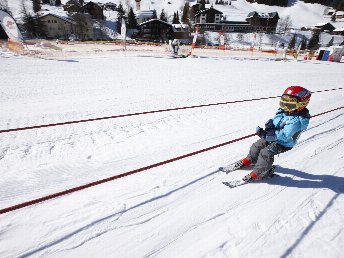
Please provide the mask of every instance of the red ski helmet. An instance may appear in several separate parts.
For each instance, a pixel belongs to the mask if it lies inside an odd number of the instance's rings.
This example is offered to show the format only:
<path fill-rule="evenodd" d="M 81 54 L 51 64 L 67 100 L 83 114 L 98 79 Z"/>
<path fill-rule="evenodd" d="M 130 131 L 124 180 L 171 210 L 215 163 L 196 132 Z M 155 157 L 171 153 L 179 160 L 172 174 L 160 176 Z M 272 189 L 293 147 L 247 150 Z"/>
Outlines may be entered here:
<path fill-rule="evenodd" d="M 280 106 L 284 111 L 289 113 L 302 111 L 308 104 L 310 100 L 311 95 L 310 91 L 300 86 L 289 86 L 284 92 L 281 98 L 280 102 Z"/>

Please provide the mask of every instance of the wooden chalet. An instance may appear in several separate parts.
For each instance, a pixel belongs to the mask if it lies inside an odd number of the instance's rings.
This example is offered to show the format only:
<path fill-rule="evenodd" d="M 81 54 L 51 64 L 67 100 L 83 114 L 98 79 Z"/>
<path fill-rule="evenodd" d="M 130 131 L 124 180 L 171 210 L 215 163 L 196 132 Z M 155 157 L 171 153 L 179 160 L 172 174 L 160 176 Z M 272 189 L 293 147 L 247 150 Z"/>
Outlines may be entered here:
<path fill-rule="evenodd" d="M 338 28 L 333 30 L 332 34 L 336 35 L 340 35 L 344 36 L 344 27 L 342 28 Z"/>
<path fill-rule="evenodd" d="M 204 10 L 201 11 L 196 14 L 194 18 L 194 22 L 197 24 L 214 23 L 219 23 L 221 22 L 222 14 L 223 14 L 222 12 L 217 10 L 212 7 L 211 8 Z"/>
<path fill-rule="evenodd" d="M 173 32 L 172 25 L 168 23 L 158 19 L 152 19 L 150 20 L 139 24 L 139 31 L 137 32 L 136 39 L 145 41 L 162 42 L 167 42 L 168 40 L 173 38 Z"/>
<path fill-rule="evenodd" d="M 172 24 L 173 34 L 173 38 L 176 39 L 187 39 L 187 40 L 191 39 L 191 34 L 190 30 L 189 25 L 185 24 Z"/>
<path fill-rule="evenodd" d="M 320 23 L 315 25 L 314 24 L 313 31 L 323 32 L 326 31 L 331 32 L 336 29 L 335 28 L 331 23 Z"/>
<path fill-rule="evenodd" d="M 92 19 L 99 19 L 104 20 L 105 18 L 104 14 L 103 13 L 103 8 L 99 5 L 91 1 L 91 2 L 86 3 L 83 7 L 84 8 L 84 12 L 89 13 L 91 15 Z"/>
<path fill-rule="evenodd" d="M 246 19 L 246 20 L 251 26 L 253 31 L 262 32 L 275 32 L 276 30 L 277 25 L 278 21 L 280 18 L 277 12 L 265 13 L 259 13 L 255 11 L 249 13 Z"/>

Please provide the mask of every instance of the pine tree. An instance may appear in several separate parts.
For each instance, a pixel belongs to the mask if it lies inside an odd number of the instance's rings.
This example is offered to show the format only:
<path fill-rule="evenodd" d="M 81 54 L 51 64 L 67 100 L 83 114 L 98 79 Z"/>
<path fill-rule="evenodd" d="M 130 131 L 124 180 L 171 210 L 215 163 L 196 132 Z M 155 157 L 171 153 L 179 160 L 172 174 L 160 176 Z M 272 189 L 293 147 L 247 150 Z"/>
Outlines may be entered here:
<path fill-rule="evenodd" d="M 314 50 L 318 48 L 319 46 L 320 35 L 319 32 L 314 32 L 310 40 L 309 40 L 307 48 L 311 50 Z"/>
<path fill-rule="evenodd" d="M 204 0 L 200 0 L 200 4 L 199 9 L 201 11 L 207 9 L 205 7 L 206 1 Z"/>
<path fill-rule="evenodd" d="M 117 32 L 119 32 L 120 34 L 121 30 L 122 22 L 122 18 L 125 18 L 125 12 L 123 8 L 123 5 L 120 3 L 117 8 L 117 23 L 116 21 L 117 27 Z"/>
<path fill-rule="evenodd" d="M 305 50 L 307 46 L 307 40 L 305 36 L 303 36 L 300 44 L 301 46 L 300 45 L 300 50 Z"/>
<path fill-rule="evenodd" d="M 33 16 L 28 12 L 24 3 L 23 1 L 22 3 L 21 16 L 22 16 L 23 26 L 25 30 L 31 38 L 32 37 L 44 37 L 45 35 L 45 31 L 44 33 L 45 26 L 43 22 L 39 19 L 39 15 L 37 14 L 34 16 Z"/>
<path fill-rule="evenodd" d="M 136 17 L 133 11 L 132 7 L 131 7 L 128 14 L 128 29 L 136 29 L 138 25 L 137 22 Z"/>
<path fill-rule="evenodd" d="M 157 12 L 154 8 L 153 13 L 153 14 L 151 18 L 152 19 L 157 19 Z"/>
<path fill-rule="evenodd" d="M 177 23 L 180 24 L 180 19 L 178 10 L 176 14 Z"/>
<path fill-rule="evenodd" d="M 56 0 L 55 5 L 56 6 L 61 6 L 62 5 L 61 0 Z"/>
<path fill-rule="evenodd" d="M 160 15 L 160 20 L 167 22 L 167 18 L 165 13 L 163 8 Z"/>
<path fill-rule="evenodd" d="M 176 13 L 174 13 L 173 17 L 172 24 L 177 24 L 178 22 L 176 15 Z"/>
<path fill-rule="evenodd" d="M 181 19 L 182 23 L 187 23 L 189 22 L 190 14 L 190 6 L 188 2 L 186 2 L 184 6 L 182 15 Z"/>
<path fill-rule="evenodd" d="M 334 22 L 336 21 L 336 14 L 334 13 L 331 17 L 331 21 Z"/>
<path fill-rule="evenodd" d="M 334 37 L 333 36 L 326 46 L 328 47 L 332 46 L 334 41 Z"/>
<path fill-rule="evenodd" d="M 290 50 L 295 48 L 296 40 L 296 34 L 295 32 L 292 38 L 289 43 L 288 48 L 289 50 L 290 48 Z"/>
<path fill-rule="evenodd" d="M 41 9 L 41 5 L 40 0 L 32 0 L 33 7 L 33 11 L 36 13 L 40 11 Z"/>

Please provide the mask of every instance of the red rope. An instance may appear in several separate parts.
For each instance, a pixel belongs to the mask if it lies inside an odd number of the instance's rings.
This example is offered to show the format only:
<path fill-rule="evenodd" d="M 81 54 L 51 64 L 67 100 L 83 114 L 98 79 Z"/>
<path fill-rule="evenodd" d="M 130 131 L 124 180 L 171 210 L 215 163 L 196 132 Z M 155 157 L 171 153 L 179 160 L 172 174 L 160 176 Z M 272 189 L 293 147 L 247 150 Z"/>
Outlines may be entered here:
<path fill-rule="evenodd" d="M 49 195 L 36 199 L 31 200 L 26 202 L 11 206 L 0 210 L 0 214 L 6 213 L 39 203 L 52 199 L 65 195 L 85 189 L 124 177 L 144 171 L 157 167 L 173 162 L 192 156 L 208 151 L 246 139 L 254 136 L 257 134 L 251 134 L 246 136 L 245 136 L 223 143 L 203 149 L 187 154 L 156 163 L 148 166 L 143 167 L 130 171 L 117 175 L 96 181 L 79 186 Z M 311 116 L 315 117 L 331 112 L 344 108 L 344 106 Z"/>
<path fill-rule="evenodd" d="M 48 127 L 60 126 L 64 125 L 81 123 L 97 121 L 102 120 L 113 119 L 125 117 L 143 115 L 163 112 L 167 112 L 181 110 L 197 108 L 213 106 L 230 104 L 247 102 L 254 101 L 272 99 L 276 98 L 280 98 L 282 96 L 270 96 L 272 97 L 267 97 L 248 99 L 232 101 L 223 102 L 198 105 L 181 107 L 166 109 L 149 111 L 133 113 L 118 115 L 104 117 L 87 119 L 54 123 L 42 125 L 38 125 L 18 128 L 0 130 L 0 134 L 3 133 L 13 132 L 27 130 L 43 128 Z M 335 89 L 320 90 L 311 93 L 317 93 L 330 91 L 341 90 L 344 88 L 333 88 Z"/>

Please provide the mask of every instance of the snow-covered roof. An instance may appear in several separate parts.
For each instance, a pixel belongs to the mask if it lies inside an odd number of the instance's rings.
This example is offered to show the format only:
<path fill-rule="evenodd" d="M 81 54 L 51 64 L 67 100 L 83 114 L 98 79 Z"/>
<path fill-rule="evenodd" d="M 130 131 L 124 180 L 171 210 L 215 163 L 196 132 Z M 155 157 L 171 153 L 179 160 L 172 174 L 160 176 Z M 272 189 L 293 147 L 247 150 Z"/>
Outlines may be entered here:
<path fill-rule="evenodd" d="M 205 13 L 211 10 L 215 11 L 215 13 L 222 14 L 224 13 L 220 11 L 213 8 L 214 7 L 209 7 L 211 8 L 203 10 L 199 12 L 194 16 L 197 16 L 203 13 Z"/>
<path fill-rule="evenodd" d="M 336 32 L 340 32 L 344 31 L 344 27 L 340 28 L 337 28 L 332 31 Z"/>
<path fill-rule="evenodd" d="M 150 23 L 154 21 L 157 21 L 163 23 L 167 25 L 172 26 L 170 23 L 163 21 L 159 19 L 152 19 L 145 22 L 141 22 L 143 23 L 139 24 L 140 26 L 145 24 Z"/>

